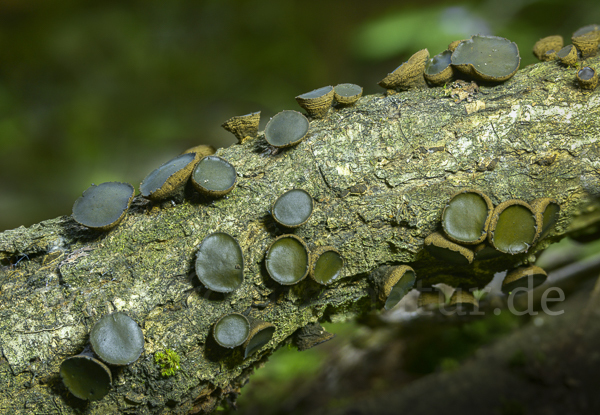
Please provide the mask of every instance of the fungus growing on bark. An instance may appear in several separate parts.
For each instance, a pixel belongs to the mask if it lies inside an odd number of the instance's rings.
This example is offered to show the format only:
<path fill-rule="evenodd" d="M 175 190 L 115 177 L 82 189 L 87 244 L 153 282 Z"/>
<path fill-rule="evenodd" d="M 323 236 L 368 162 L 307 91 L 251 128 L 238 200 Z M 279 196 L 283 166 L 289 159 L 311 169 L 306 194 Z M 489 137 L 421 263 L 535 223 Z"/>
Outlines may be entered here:
<path fill-rule="evenodd" d="M 93 185 L 84 191 L 81 197 L 76 200 L 73 206 L 72 213 L 74 219 L 80 224 L 92 229 L 104 231 L 116 226 L 124 217 L 130 205 L 134 195 L 134 189 L 129 183 L 111 182 L 107 182 L 99 185 Z"/>
<path fill-rule="evenodd" d="M 450 200 L 445 207 L 442 216 L 442 226 L 448 238 L 454 242 L 464 244 L 478 244 L 484 241 L 486 237 L 493 209 L 493 205 L 488 196 L 478 190 L 468 189 L 459 192 L 452 196 Z"/>
<path fill-rule="evenodd" d="M 421 291 L 418 298 L 417 302 L 417 306 L 425 308 L 430 309 L 438 308 L 446 303 L 446 297 L 444 292 L 437 287 L 433 286 L 430 291 Z"/>
<path fill-rule="evenodd" d="M 233 348 L 242 345 L 247 340 L 250 333 L 250 323 L 247 317 L 238 313 L 231 313 L 223 316 L 216 322 L 213 328 L 213 336 L 217 344 L 225 348 Z"/>
<path fill-rule="evenodd" d="M 102 399 L 108 392 L 111 386 L 112 380 L 111 370 L 104 364 L 98 360 L 88 355 L 81 354 L 67 358 L 61 363 L 59 371 L 61 377 L 64 384 L 73 395 L 80 399 L 94 401 Z"/>
<path fill-rule="evenodd" d="M 502 283 L 502 290 L 506 295 L 518 288 L 524 288 L 531 289 L 540 285 L 546 281 L 547 277 L 547 273 L 541 268 L 537 266 L 532 265 L 524 267 L 520 267 L 507 274 Z"/>
<path fill-rule="evenodd" d="M 449 300 L 448 305 L 449 310 L 459 309 L 468 310 L 472 310 L 478 306 L 478 301 L 471 292 L 460 289 L 456 289 L 453 293 Z"/>
<path fill-rule="evenodd" d="M 344 106 L 352 105 L 361 97 L 363 92 L 363 88 L 358 85 L 350 83 L 346 83 L 342 84 L 339 84 L 334 87 L 334 97 L 338 104 Z"/>
<path fill-rule="evenodd" d="M 542 226 L 542 221 L 541 214 L 534 212 L 531 206 L 527 203 L 521 200 L 512 199 L 504 202 L 496 206 L 493 213 L 488 234 L 488 241 L 493 247 L 501 252 L 511 254 L 516 254 L 525 253 L 537 240 L 541 232 Z"/>
<path fill-rule="evenodd" d="M 573 66 L 577 63 L 578 57 L 577 49 L 572 45 L 568 45 L 560 49 L 556 54 L 556 58 L 561 61 L 561 63 L 567 66 Z"/>
<path fill-rule="evenodd" d="M 301 281 L 308 275 L 309 269 L 309 251 L 304 241 L 299 237 L 290 234 L 277 237 L 270 246 L 266 254 L 265 261 L 267 272 L 273 280 L 283 285 L 292 285 Z"/>
<path fill-rule="evenodd" d="M 189 148 L 182 153 L 182 154 L 191 153 L 196 153 L 199 158 L 215 154 L 216 150 L 213 146 L 201 144 L 196 146 Z"/>
<path fill-rule="evenodd" d="M 451 60 L 452 52 L 449 50 L 445 50 L 427 61 L 424 70 L 424 78 L 430 83 L 434 85 L 441 85 L 445 84 L 453 79 L 453 70 L 451 66 Z"/>
<path fill-rule="evenodd" d="M 300 143 L 306 135 L 309 129 L 309 121 L 304 115 L 296 111 L 286 110 L 275 115 L 267 124 L 264 131 L 265 138 L 268 143 L 274 147 L 281 148 L 289 147 Z"/>
<path fill-rule="evenodd" d="M 344 265 L 344 261 L 339 252 L 335 248 L 328 246 L 322 246 L 315 249 L 311 254 L 310 277 L 316 282 L 323 285 L 329 285 L 339 279 L 342 275 Z"/>
<path fill-rule="evenodd" d="M 583 58 L 586 58 L 594 56 L 598 53 L 598 48 L 600 41 L 600 25 L 592 24 L 581 28 L 574 32 L 571 39 L 574 46 L 580 51 Z"/>
<path fill-rule="evenodd" d="M 221 197 L 232 191 L 236 184 L 237 176 L 235 169 L 231 164 L 224 159 L 217 156 L 210 155 L 201 159 L 195 167 L 191 176 L 192 182 L 196 190 L 207 196 L 214 197 Z"/>
<path fill-rule="evenodd" d="M 546 53 L 551 50 L 557 51 L 563 48 L 564 42 L 562 36 L 557 35 L 553 35 L 541 39 L 536 42 L 533 48 L 533 53 L 538 59 L 543 61 L 547 61 L 551 59 L 551 56 Z"/>
<path fill-rule="evenodd" d="M 131 364 L 139 358 L 144 348 L 144 336 L 138 324 L 130 317 L 124 313 L 120 312 L 116 312 L 104 316 L 95 324 L 90 333 L 90 343 L 95 354 L 104 362 L 112 365 L 123 366 Z"/>
<path fill-rule="evenodd" d="M 384 304 L 384 309 L 389 310 L 399 303 L 402 298 L 413 288 L 416 279 L 416 275 L 413 269 L 406 265 L 390 267 L 381 275 L 375 280 L 379 300 Z"/>
<path fill-rule="evenodd" d="M 296 100 L 301 107 L 306 110 L 309 115 L 314 118 L 320 118 L 324 117 L 332 105 L 334 97 L 334 90 L 332 86 L 326 86 L 300 95 L 296 97 Z"/>
<path fill-rule="evenodd" d="M 485 243 L 482 243 L 476 246 L 475 246 L 473 250 L 475 255 L 474 260 L 486 260 L 496 258 L 504 254 L 499 251 Z"/>
<path fill-rule="evenodd" d="M 423 74 L 425 66 L 429 58 L 429 51 L 426 49 L 422 49 L 411 56 L 408 61 L 398 67 L 378 83 L 382 87 L 387 89 L 406 90 L 419 87 L 426 87 L 427 85 Z"/>
<path fill-rule="evenodd" d="M 448 45 L 448 49 L 450 52 L 454 52 L 454 51 L 458 45 L 462 42 L 466 40 L 467 39 L 464 39 L 460 40 L 456 40 L 452 42 Z"/>
<path fill-rule="evenodd" d="M 596 70 L 590 67 L 585 67 L 577 72 L 577 80 L 580 88 L 590 90 L 596 89 L 598 82 L 598 76 Z"/>
<path fill-rule="evenodd" d="M 197 276 L 201 283 L 209 289 L 217 292 L 228 293 L 233 291 L 240 287 L 243 282 L 244 270 L 244 260 L 242 251 L 237 241 L 231 235 L 221 232 L 217 232 L 207 236 L 202 242 L 196 256 L 195 268 Z"/>
<path fill-rule="evenodd" d="M 192 171 L 200 157 L 195 153 L 184 153 L 165 163 L 146 176 L 140 185 L 140 192 L 143 197 L 153 200 L 161 200 L 175 195 L 182 187 L 189 178 Z"/>
<path fill-rule="evenodd" d="M 552 49 L 550 49 L 544 53 L 544 59 L 541 59 L 545 61 L 550 61 L 558 59 L 557 58 L 557 54 L 556 50 Z"/>
<path fill-rule="evenodd" d="M 560 210 L 560 206 L 555 198 L 539 198 L 531 202 L 530 205 L 535 213 L 541 215 L 542 219 L 542 227 L 539 239 L 544 238 L 552 229 L 557 222 L 559 217 Z"/>
<path fill-rule="evenodd" d="M 235 116 L 226 121 L 221 127 L 235 135 L 239 142 L 241 144 L 250 139 L 257 137 L 260 118 L 260 111 L 240 116 Z"/>
<path fill-rule="evenodd" d="M 447 239 L 441 234 L 438 232 L 434 232 L 425 238 L 424 245 L 428 252 L 438 259 L 451 262 L 457 264 L 466 265 L 472 263 L 474 256 L 473 251 L 467 248 L 457 244 Z"/>
<path fill-rule="evenodd" d="M 275 331 L 275 325 L 259 320 L 253 319 L 249 319 L 250 323 L 250 331 L 247 340 L 243 343 L 244 353 L 244 358 L 245 358 L 253 354 L 265 345 L 270 341 Z"/>
<path fill-rule="evenodd" d="M 456 48 L 452 54 L 452 65 L 460 71 L 474 78 L 485 81 L 496 82 L 506 81 L 516 73 L 520 64 L 520 57 L 517 45 L 509 40 L 501 37 L 494 36 L 474 35 L 468 40 L 461 42 Z"/>
<path fill-rule="evenodd" d="M 309 219 L 313 210 L 313 200 L 309 193 L 301 189 L 292 189 L 281 195 L 274 203 L 272 207 L 272 214 L 275 221 L 279 224 L 288 228 L 296 228 L 306 223 Z"/>

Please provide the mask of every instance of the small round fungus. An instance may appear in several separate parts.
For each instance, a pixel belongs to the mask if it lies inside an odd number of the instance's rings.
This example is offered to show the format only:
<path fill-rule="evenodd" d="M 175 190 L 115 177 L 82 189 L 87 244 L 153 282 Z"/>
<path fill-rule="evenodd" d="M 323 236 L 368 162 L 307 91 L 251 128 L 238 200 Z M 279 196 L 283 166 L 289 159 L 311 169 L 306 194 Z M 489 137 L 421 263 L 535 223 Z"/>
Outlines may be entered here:
<path fill-rule="evenodd" d="M 322 246 L 315 249 L 311 254 L 310 277 L 316 282 L 323 285 L 329 285 L 336 281 L 341 277 L 344 266 L 344 261 L 341 255 L 335 248 L 328 246 Z"/>
<path fill-rule="evenodd" d="M 253 354 L 265 345 L 270 341 L 275 331 L 275 326 L 270 323 L 254 319 L 250 319 L 250 332 L 247 339 L 243 344 L 244 352 L 244 358 L 245 358 Z"/>
<path fill-rule="evenodd" d="M 495 207 L 493 214 L 488 234 L 488 241 L 494 248 L 504 253 L 513 254 L 525 253 L 537 240 L 542 228 L 542 221 L 541 214 L 535 213 L 530 205 L 521 200 L 512 199 L 504 202 Z"/>
<path fill-rule="evenodd" d="M 556 54 L 556 58 L 560 60 L 563 65 L 569 66 L 573 66 L 577 63 L 578 57 L 577 49 L 572 45 L 568 45 L 560 49 Z"/>
<path fill-rule="evenodd" d="M 257 137 L 260 118 L 260 111 L 240 116 L 235 116 L 226 121 L 221 127 L 235 135 L 239 142 L 241 144 L 250 139 Z"/>
<path fill-rule="evenodd" d="M 442 85 L 450 82 L 453 78 L 453 70 L 451 64 L 451 60 L 452 52 L 449 50 L 445 50 L 427 61 L 424 70 L 424 78 L 430 83 L 434 85 Z"/>
<path fill-rule="evenodd" d="M 84 191 L 83 195 L 75 201 L 72 212 L 74 219 L 79 223 L 92 229 L 101 230 L 107 230 L 117 225 L 124 217 L 126 212 L 130 205 L 134 195 L 134 189 L 129 183 L 111 182 L 107 182 L 99 185 L 93 185 Z"/>
<path fill-rule="evenodd" d="M 326 86 L 303 94 L 296 97 L 296 100 L 301 107 L 306 110 L 309 115 L 314 118 L 320 118 L 324 117 L 332 105 L 334 97 L 334 90 L 332 86 Z"/>
<path fill-rule="evenodd" d="M 551 50 L 559 50 L 563 48 L 564 42 L 562 36 L 558 35 L 550 36 L 541 39 L 536 42 L 533 49 L 533 53 L 538 59 L 542 61 L 546 61 L 550 60 L 550 55 L 547 55 L 547 52 Z"/>
<path fill-rule="evenodd" d="M 509 40 L 501 37 L 493 36 L 476 35 L 467 40 L 462 42 L 458 45 L 453 53 L 451 58 L 453 66 L 462 72 L 476 79 L 487 81 L 498 82 L 506 81 L 516 73 L 520 64 L 520 57 L 517 45 Z"/>
<path fill-rule="evenodd" d="M 439 260 L 448 261 L 456 264 L 465 265 L 472 263 L 474 256 L 473 251 L 467 248 L 450 241 L 437 231 L 425 238 L 424 242 L 426 250 Z"/>
<path fill-rule="evenodd" d="M 100 359 L 108 364 L 120 366 L 128 365 L 136 361 L 140 356 L 144 348 L 144 337 L 142 331 L 136 322 L 130 317 L 124 313 L 120 312 L 116 312 L 104 316 L 95 324 L 90 333 L 90 342 L 93 350 Z"/>
<path fill-rule="evenodd" d="M 557 53 L 555 49 L 550 49 L 544 53 L 543 61 L 552 61 L 557 59 Z"/>
<path fill-rule="evenodd" d="M 213 335 L 216 342 L 221 346 L 225 348 L 233 348 L 243 344 L 248 339 L 250 332 L 250 323 L 247 317 L 238 313 L 232 313 L 222 316 L 215 324 L 213 330 Z"/>
<path fill-rule="evenodd" d="M 345 83 L 343 84 L 339 84 L 334 87 L 334 97 L 338 104 L 345 106 L 354 104 L 361 97 L 363 92 L 363 88 L 358 85 L 349 83 Z"/>
<path fill-rule="evenodd" d="M 275 239 L 275 240 L 270 246 L 267 252 L 265 260 L 267 271 L 273 280 L 283 285 L 292 285 L 297 283 L 304 279 L 308 274 L 309 270 L 309 251 L 304 241 L 300 238 L 294 235 L 283 235 Z"/>
<path fill-rule="evenodd" d="M 447 307 L 451 310 L 457 309 L 468 310 L 472 310 L 478 306 L 478 301 L 471 292 L 460 289 L 456 289 L 451 296 Z"/>
<path fill-rule="evenodd" d="M 395 266 L 390 268 L 378 282 L 378 296 L 380 301 L 384 303 L 384 309 L 389 310 L 399 303 L 402 298 L 413 288 L 416 279 L 416 275 L 413 269 L 405 264 L 400 266 Z"/>
<path fill-rule="evenodd" d="M 600 42 L 600 25 L 592 24 L 581 28 L 574 32 L 571 39 L 575 47 L 580 51 L 583 58 L 586 58 L 594 56 L 598 53 L 598 46 Z"/>
<path fill-rule="evenodd" d="M 477 190 L 470 189 L 458 192 L 453 196 L 445 207 L 442 216 L 442 225 L 448 239 L 454 242 L 464 244 L 478 244 L 484 241 L 486 237 L 493 209 L 493 205 L 488 196 Z"/>
<path fill-rule="evenodd" d="M 541 214 L 542 218 L 542 228 L 541 233 L 539 239 L 543 238 L 551 231 L 558 220 L 560 211 L 560 206 L 557 200 L 553 198 L 541 198 L 533 200 L 530 204 L 533 210 L 537 214 Z"/>
<path fill-rule="evenodd" d="M 579 86 L 583 89 L 592 90 L 596 88 L 598 83 L 598 75 L 595 69 L 588 67 L 584 67 L 577 72 L 577 79 Z"/>
<path fill-rule="evenodd" d="M 507 274 L 502 283 L 502 290 L 506 295 L 519 288 L 524 288 L 527 290 L 519 290 L 524 292 L 540 285 L 546 281 L 547 277 L 547 273 L 541 268 L 537 266 L 532 265 L 524 267 L 520 267 Z"/>
<path fill-rule="evenodd" d="M 94 401 L 102 399 L 108 393 L 111 386 L 112 378 L 111 372 L 109 368 L 101 362 L 89 356 L 81 354 L 67 358 L 60 364 L 60 375 L 64 384 L 73 395 L 80 399 Z"/>
<path fill-rule="evenodd" d="M 161 200 L 175 195 L 177 192 L 189 178 L 193 169 L 200 157 L 195 153 L 184 153 L 167 162 L 156 169 L 146 176 L 140 185 L 140 192 L 143 197 L 153 200 Z"/>
<path fill-rule="evenodd" d="M 303 140 L 309 129 L 309 121 L 304 115 L 296 111 L 286 110 L 275 115 L 267 124 L 264 131 L 265 139 L 271 146 L 279 148 L 289 147 L 297 144 Z"/>
<path fill-rule="evenodd" d="M 197 253 L 195 265 L 195 269 L 199 280 L 209 289 L 217 292 L 228 293 L 233 291 L 240 287 L 243 281 L 244 271 L 244 261 L 242 251 L 237 241 L 227 233 L 218 232 L 209 235 L 203 240 Z"/>
<path fill-rule="evenodd" d="M 398 67 L 378 83 L 382 87 L 387 89 L 406 90 L 419 87 L 426 87 L 427 85 L 423 74 L 425 66 L 429 58 L 429 51 L 426 49 L 422 49 L 411 56 L 408 61 Z"/>
<path fill-rule="evenodd" d="M 272 214 L 275 221 L 281 225 L 290 228 L 296 228 L 306 223 L 312 214 L 313 208 L 313 200 L 309 193 L 301 189 L 292 189 L 281 195 L 274 203 L 272 209 Z"/>
<path fill-rule="evenodd" d="M 194 187 L 202 194 L 212 197 L 220 197 L 232 191 L 236 184 L 237 176 L 235 169 L 231 164 L 224 159 L 217 156 L 210 155 L 205 157 L 200 160 L 194 169 L 191 177 Z"/>

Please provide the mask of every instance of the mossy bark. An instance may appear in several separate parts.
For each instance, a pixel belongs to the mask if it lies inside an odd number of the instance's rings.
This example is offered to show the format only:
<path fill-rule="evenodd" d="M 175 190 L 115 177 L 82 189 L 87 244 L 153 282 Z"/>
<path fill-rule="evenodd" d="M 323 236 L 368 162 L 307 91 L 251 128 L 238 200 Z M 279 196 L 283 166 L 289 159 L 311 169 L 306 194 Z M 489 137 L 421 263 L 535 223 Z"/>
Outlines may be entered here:
<path fill-rule="evenodd" d="M 292 149 L 273 151 L 261 137 L 216 152 L 237 167 L 239 185 L 226 197 L 213 201 L 199 197 L 189 187 L 181 204 L 153 204 L 137 197 L 124 221 L 115 230 L 99 233 L 86 229 L 67 216 L 0 233 L 0 385 L 0 413 L 73 413 L 86 406 L 89 414 L 123 413 L 208 412 L 223 399 L 234 398 L 255 367 L 263 363 L 276 347 L 289 343 L 297 329 L 319 321 L 343 319 L 383 307 L 367 277 L 369 273 L 385 264 L 408 264 L 415 269 L 419 283 L 426 286 L 440 282 L 467 287 L 485 286 L 495 272 L 532 260 L 537 252 L 566 235 L 600 223 L 600 91 L 584 92 L 575 85 L 576 71 L 551 62 L 526 67 L 504 84 L 470 89 L 435 88 L 364 97 L 353 107 L 331 110 L 325 118 L 312 121 L 307 139 Z M 423 249 L 423 238 L 440 228 L 440 214 L 449 197 L 464 187 L 483 191 L 497 204 L 512 198 L 529 201 L 541 197 L 557 198 L 562 208 L 555 231 L 525 254 L 478 262 L 463 268 L 433 260 Z M 291 188 L 304 188 L 315 198 L 315 210 L 309 222 L 293 232 L 313 247 L 329 245 L 340 251 L 346 261 L 345 278 L 326 289 L 307 279 L 297 286 L 281 287 L 267 277 L 263 261 L 266 248 L 281 233 L 268 212 L 275 198 Z M 142 326 L 146 342 L 143 358 L 127 368 L 114 370 L 113 390 L 102 401 L 85 404 L 73 398 L 63 387 L 57 372 L 62 359 L 83 351 L 92 325 L 104 314 L 117 310 L 126 312 Z M 194 277 L 194 254 L 203 238 L 216 230 L 236 236 L 245 255 L 245 281 L 240 289 L 229 295 L 207 292 Z M 241 350 L 221 351 L 211 338 L 211 326 L 223 313 L 240 312 L 277 326 L 272 341 L 255 355 L 243 360 Z M 173 377 L 162 377 L 152 355 L 169 348 L 180 354 L 182 370 Z M 470 98 L 457 103 L 452 94 Z M 600 57 L 587 62 L 599 67 Z"/>

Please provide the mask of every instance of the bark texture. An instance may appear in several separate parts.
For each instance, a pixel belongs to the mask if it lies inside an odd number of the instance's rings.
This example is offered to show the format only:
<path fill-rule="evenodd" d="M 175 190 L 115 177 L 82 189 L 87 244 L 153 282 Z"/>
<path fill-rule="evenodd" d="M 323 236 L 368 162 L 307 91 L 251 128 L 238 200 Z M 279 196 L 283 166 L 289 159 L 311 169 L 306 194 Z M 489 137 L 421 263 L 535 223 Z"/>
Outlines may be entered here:
<path fill-rule="evenodd" d="M 222 399 L 232 399 L 251 374 L 276 348 L 289 343 L 300 328 L 324 320 L 338 321 L 382 307 L 367 276 L 381 266 L 400 263 L 413 265 L 421 285 L 445 282 L 452 286 L 483 287 L 496 271 L 534 260 L 536 252 L 567 235 L 600 223 L 600 91 L 585 92 L 576 87 L 575 71 L 552 62 L 528 66 L 500 86 L 422 89 L 390 95 L 364 96 L 355 107 L 331 110 L 323 120 L 312 120 L 308 137 L 296 147 L 274 153 L 261 137 L 216 152 L 236 166 L 239 184 L 227 197 L 213 201 L 201 198 L 188 188 L 183 203 L 152 204 L 138 197 L 123 222 L 114 230 L 101 233 L 90 231 L 66 216 L 0 234 L 0 407 L 0 413 L 75 413 L 84 408 L 89 414 L 210 412 Z M 450 195 L 463 188 L 474 188 L 487 193 L 495 204 L 514 198 L 529 201 L 539 197 L 555 197 L 561 205 L 560 219 L 553 233 L 523 255 L 507 256 L 460 268 L 432 259 L 423 249 L 423 238 L 440 228 L 440 214 Z M 346 258 L 345 278 L 325 289 L 308 280 L 296 286 L 282 287 L 271 281 L 264 270 L 264 251 L 281 232 L 270 218 L 269 209 L 277 196 L 292 188 L 304 188 L 315 198 L 315 210 L 309 222 L 293 232 L 313 247 L 330 244 Z M 102 315 L 115 311 L 125 311 L 141 325 L 146 343 L 142 357 L 131 366 L 113 370 L 113 389 L 103 400 L 86 404 L 67 393 L 57 373 L 62 360 L 85 349 L 91 327 Z M 216 230 L 236 236 L 245 256 L 245 280 L 241 288 L 227 296 L 206 291 L 194 276 L 194 255 L 203 238 Z M 221 314 L 239 311 L 277 326 L 271 343 L 245 360 L 239 350 L 224 352 L 211 340 L 211 327 Z M 181 372 L 164 379 L 152 356 L 168 347 L 181 355 Z M 586 62 L 599 67 L 600 57 Z"/>

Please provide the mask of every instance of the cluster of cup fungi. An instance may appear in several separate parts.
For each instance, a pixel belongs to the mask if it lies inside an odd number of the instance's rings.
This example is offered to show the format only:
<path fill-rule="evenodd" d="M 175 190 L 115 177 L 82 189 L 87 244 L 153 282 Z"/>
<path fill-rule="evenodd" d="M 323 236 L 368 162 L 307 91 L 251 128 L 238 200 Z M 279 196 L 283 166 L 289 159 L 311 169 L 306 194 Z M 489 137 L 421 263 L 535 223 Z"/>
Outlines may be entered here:
<path fill-rule="evenodd" d="M 434 257 L 450 263 L 470 264 L 474 261 L 524 253 L 551 230 L 557 220 L 560 207 L 555 199 L 543 198 L 527 203 L 521 200 L 508 200 L 494 207 L 489 197 L 479 190 L 467 189 L 457 193 L 447 203 L 441 218 L 443 232 L 436 232 L 425 238 L 425 248 Z M 507 39 L 494 36 L 474 35 L 470 39 L 453 41 L 446 50 L 430 59 L 428 49 L 420 50 L 378 83 L 390 93 L 421 87 L 443 85 L 460 76 L 486 82 L 504 82 L 515 74 L 521 64 L 517 45 Z M 124 313 L 112 313 L 101 318 L 90 334 L 91 350 L 66 359 L 61 365 L 60 373 L 67 388 L 79 399 L 100 400 L 108 391 L 112 378 L 108 365 L 128 365 L 137 360 L 143 349 L 143 335 L 136 323 Z M 221 197 L 232 191 L 238 178 L 235 169 L 227 160 L 214 155 L 214 149 L 202 145 L 190 149 L 151 172 L 140 184 L 140 195 L 155 202 L 180 195 L 188 179 L 199 193 L 210 198 Z M 266 269 L 271 279 L 283 286 L 297 284 L 308 276 L 317 283 L 326 286 L 338 281 L 343 274 L 344 260 L 335 247 L 323 246 L 311 250 L 301 238 L 293 234 L 284 234 L 274 239 L 265 254 Z M 243 284 L 244 260 L 242 251 L 235 238 L 223 231 L 205 236 L 196 254 L 195 268 L 198 279 L 210 291 L 231 293 Z M 134 188 L 127 183 L 109 182 L 89 187 L 73 205 L 73 218 L 80 224 L 97 231 L 109 231 L 123 219 L 134 197 Z M 274 324 L 245 316 L 239 312 L 220 316 L 211 332 L 216 343 L 227 350 L 242 346 L 244 359 L 264 347 L 271 339 L 276 329 Z M 578 59 L 596 55 L 600 38 L 600 26 L 590 25 L 576 31 L 572 37 L 573 44 L 563 48 L 561 36 L 552 36 L 535 43 L 534 54 L 542 60 L 557 59 L 565 65 L 574 66 Z M 334 104 L 338 107 L 354 105 L 362 95 L 362 87 L 349 83 L 320 88 L 295 98 L 311 119 L 323 118 Z M 409 265 L 386 266 L 369 276 L 384 309 L 391 309 L 412 289 L 417 278 L 414 270 Z M 264 137 L 268 144 L 277 149 L 295 146 L 306 137 L 310 127 L 310 120 L 299 111 L 285 110 L 271 118 L 264 130 Z M 280 196 L 271 208 L 272 217 L 282 228 L 291 230 L 304 224 L 311 218 L 313 198 L 304 189 L 291 189 Z M 230 118 L 221 126 L 235 135 L 240 144 L 257 137 L 260 112 Z M 539 267 L 528 265 L 509 272 L 503 281 L 503 291 L 509 292 L 532 281 L 535 287 L 545 281 L 546 273 Z M 593 89 L 598 82 L 595 69 L 584 67 L 576 75 L 581 88 Z M 456 306 L 476 305 L 477 301 L 470 292 L 456 290 L 446 303 Z M 421 292 L 418 305 L 441 305 L 438 293 Z M 101 330 L 110 351 L 106 355 L 94 334 Z"/>

